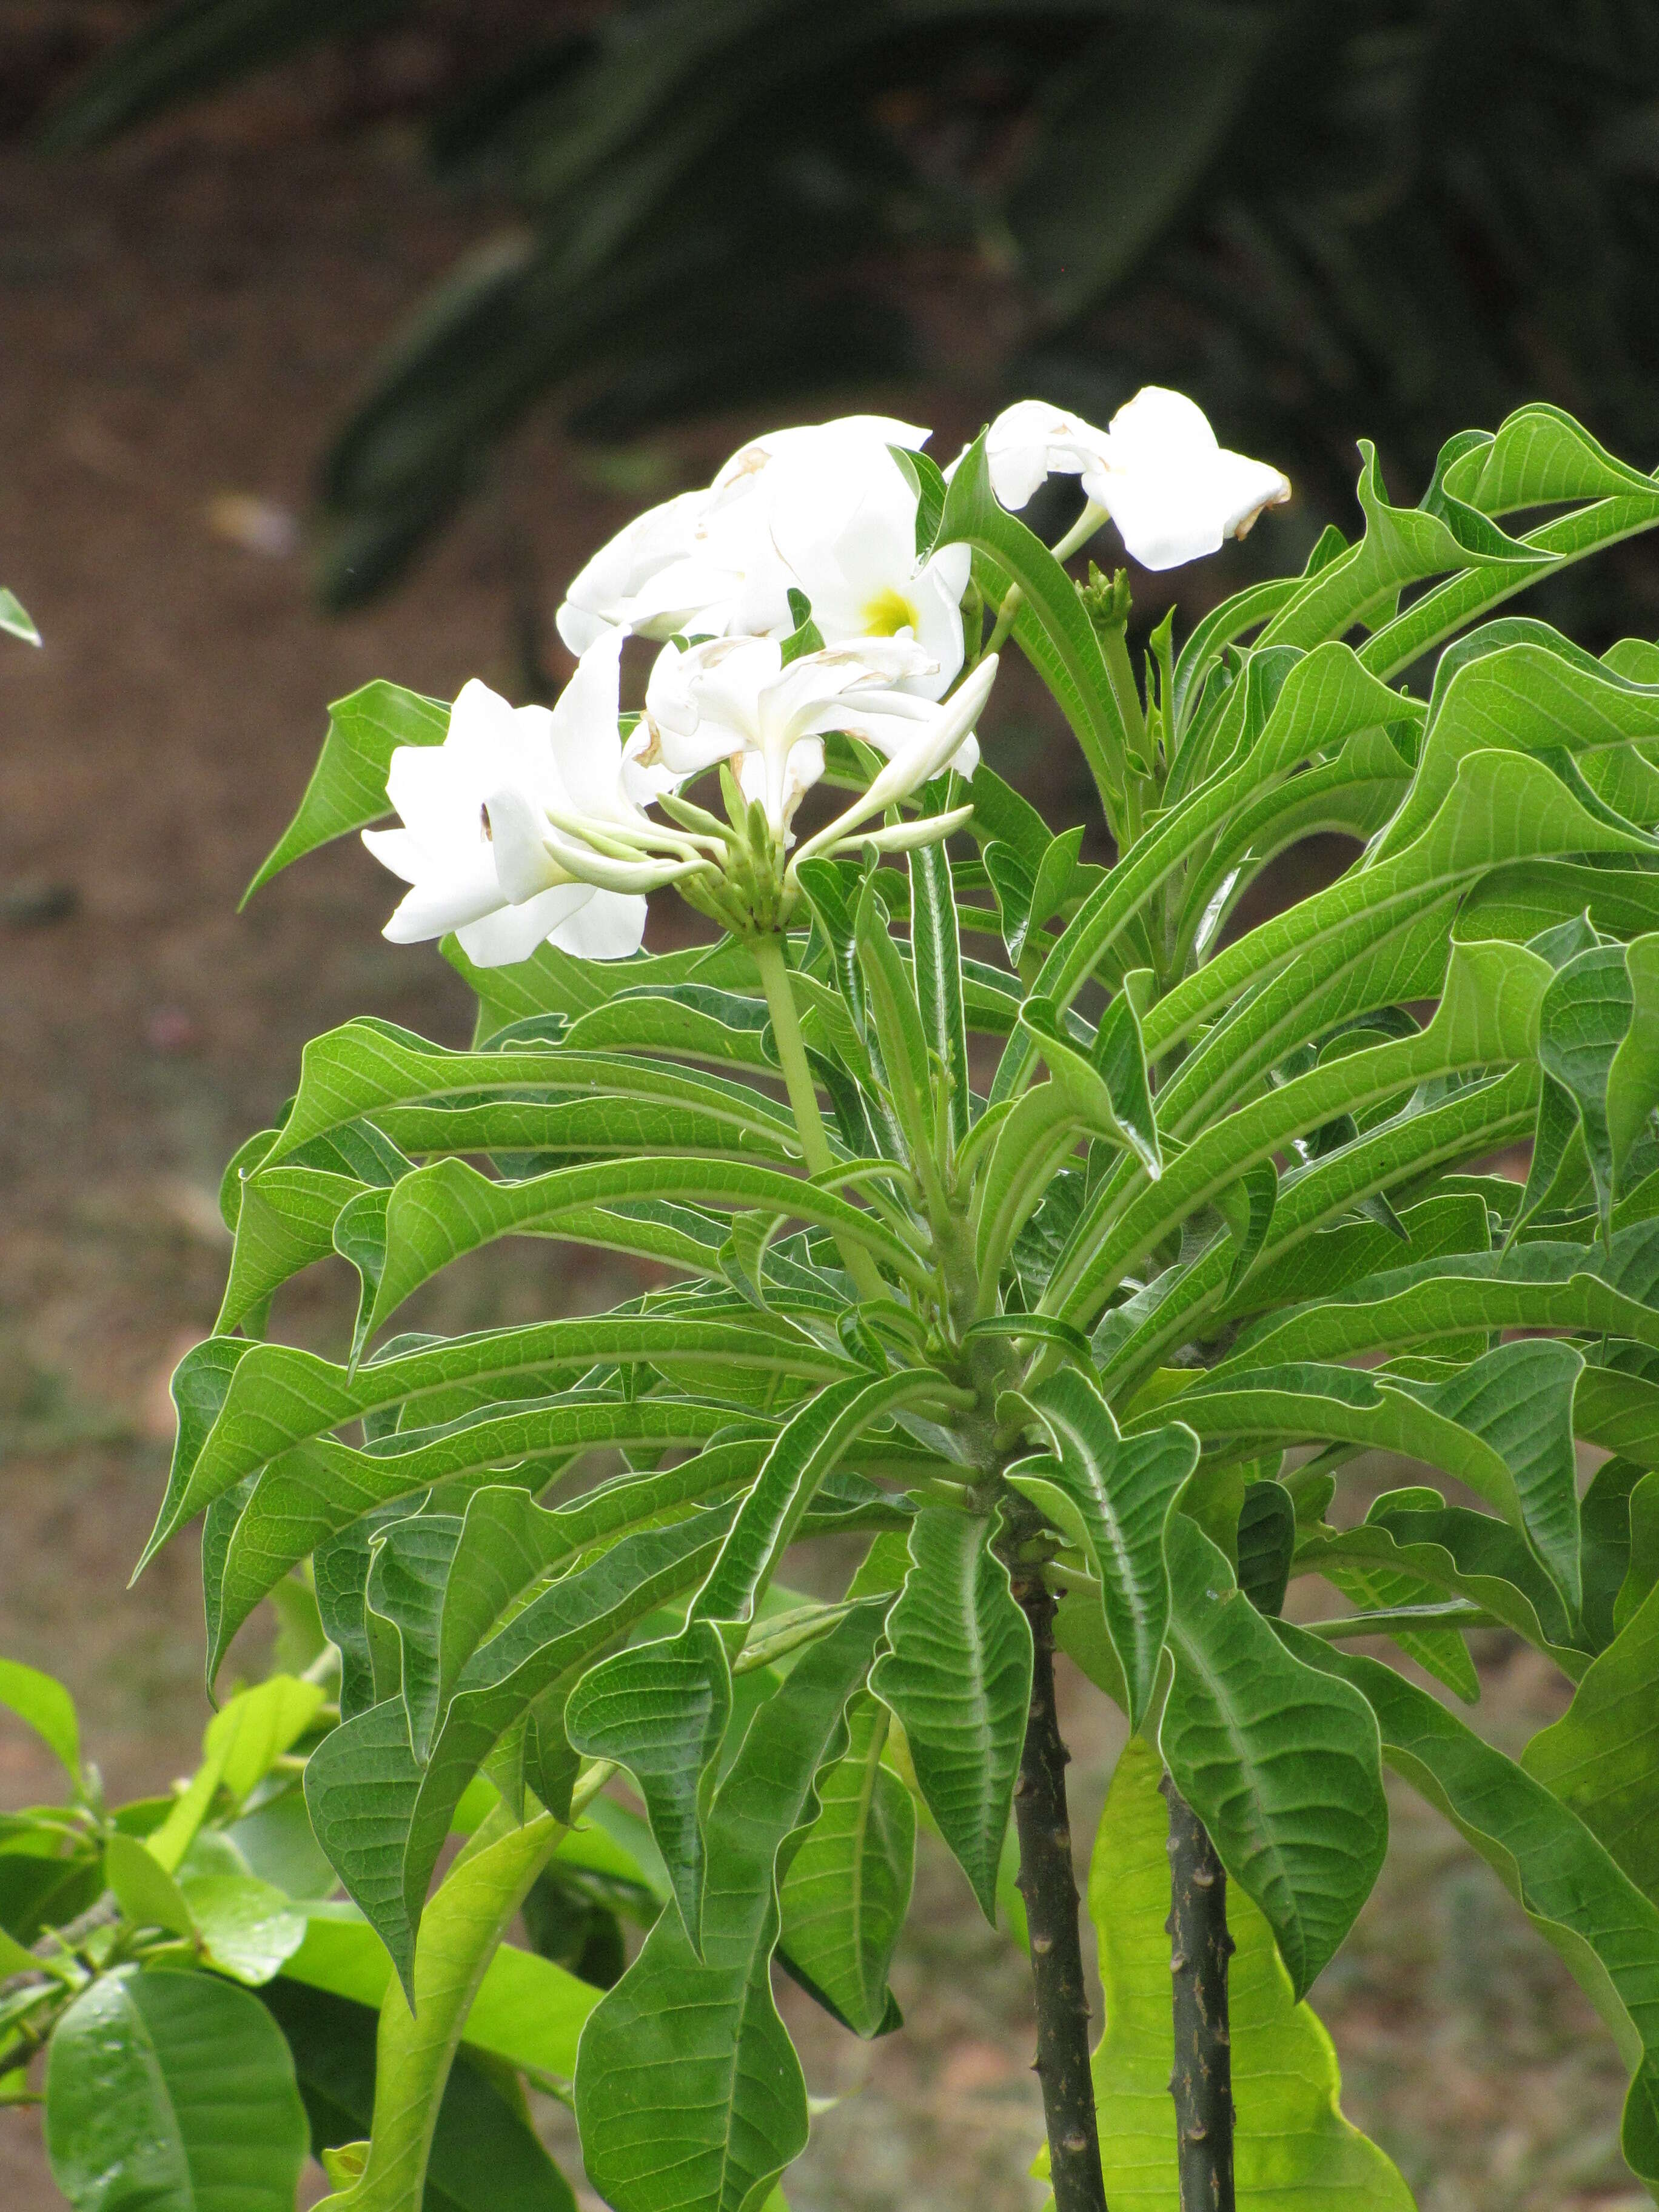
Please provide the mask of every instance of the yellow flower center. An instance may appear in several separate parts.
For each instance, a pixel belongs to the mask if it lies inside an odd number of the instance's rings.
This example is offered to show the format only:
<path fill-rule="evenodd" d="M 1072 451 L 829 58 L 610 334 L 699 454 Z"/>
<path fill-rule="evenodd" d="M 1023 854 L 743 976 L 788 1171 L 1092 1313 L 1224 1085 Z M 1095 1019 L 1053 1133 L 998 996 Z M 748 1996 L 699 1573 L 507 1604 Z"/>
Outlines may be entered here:
<path fill-rule="evenodd" d="M 893 636 L 908 627 L 914 631 L 920 628 L 917 610 L 896 589 L 890 586 L 877 595 L 864 609 L 866 635 Z"/>

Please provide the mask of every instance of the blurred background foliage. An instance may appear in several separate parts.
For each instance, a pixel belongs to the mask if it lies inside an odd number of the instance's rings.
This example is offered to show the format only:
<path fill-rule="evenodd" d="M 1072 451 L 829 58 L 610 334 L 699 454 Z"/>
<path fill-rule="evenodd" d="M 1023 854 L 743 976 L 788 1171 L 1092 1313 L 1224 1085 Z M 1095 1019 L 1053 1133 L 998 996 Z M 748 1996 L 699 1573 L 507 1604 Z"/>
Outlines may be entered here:
<path fill-rule="evenodd" d="M 1659 456 L 1659 8 L 1640 0 L 172 0 L 74 77 L 36 128 L 46 149 L 69 155 L 324 43 L 359 56 L 419 28 L 428 58 L 401 92 L 440 179 L 477 204 L 478 239 L 373 362 L 318 465 L 319 589 L 342 609 L 383 592 L 489 475 L 492 459 L 531 409 L 550 403 L 578 435 L 612 446 L 711 410 L 800 415 L 956 379 L 981 391 L 985 409 L 1033 391 L 1102 420 L 1144 381 L 1192 391 L 1234 442 L 1290 470 L 1309 540 L 1327 518 L 1351 522 L 1355 434 L 1377 439 L 1398 496 L 1412 496 L 1449 430 L 1495 423 L 1525 397 L 1553 398 L 1644 466 Z M 1565 600 L 1547 611 L 1583 633 L 1652 625 L 1659 584 L 1632 551 L 1617 572 L 1598 565 L 1594 611 Z"/>

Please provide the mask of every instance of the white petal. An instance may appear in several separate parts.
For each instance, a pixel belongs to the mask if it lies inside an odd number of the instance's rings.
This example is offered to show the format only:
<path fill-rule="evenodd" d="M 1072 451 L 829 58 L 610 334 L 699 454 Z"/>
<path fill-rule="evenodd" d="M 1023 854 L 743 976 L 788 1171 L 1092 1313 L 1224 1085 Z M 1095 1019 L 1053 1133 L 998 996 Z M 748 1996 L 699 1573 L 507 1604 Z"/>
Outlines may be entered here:
<path fill-rule="evenodd" d="M 641 950 L 647 914 L 647 899 L 596 890 L 586 902 L 574 908 L 548 933 L 555 945 L 579 957 L 599 961 L 624 959 Z"/>
<path fill-rule="evenodd" d="M 556 624 L 560 638 L 568 650 L 578 658 L 612 625 L 602 617 L 576 606 L 567 599 L 556 610 Z"/>
<path fill-rule="evenodd" d="M 456 931 L 463 950 L 476 966 L 485 967 L 507 966 L 527 958 L 583 905 L 601 895 L 586 884 L 570 884 L 547 890 L 526 904 L 503 907 L 497 911 Z"/>
<path fill-rule="evenodd" d="M 484 805 L 491 834 L 491 851 L 495 875 L 504 900 L 515 904 L 526 902 L 548 889 L 570 881 L 570 872 L 560 866 L 550 851 L 547 820 L 516 786 L 505 786 L 490 794 Z"/>
<path fill-rule="evenodd" d="M 591 558 L 573 580 L 556 618 L 562 637 L 573 651 L 581 653 L 599 632 L 589 625 L 621 623 L 628 618 L 623 610 L 660 570 L 690 550 L 707 495 L 693 491 L 659 505 L 637 516 Z"/>
<path fill-rule="evenodd" d="M 503 905 L 502 894 L 492 868 L 469 879 L 457 877 L 434 878 L 413 885 L 386 924 L 382 933 L 394 944 L 427 941 L 485 917 Z"/>
<path fill-rule="evenodd" d="M 362 843 L 380 863 L 407 883 L 415 884 L 429 867 L 426 856 L 405 829 L 382 830 L 365 830 L 362 834 Z"/>
<path fill-rule="evenodd" d="M 1159 387 L 1146 387 L 1115 415 L 1101 465 L 1084 473 L 1084 490 L 1110 514 L 1132 557 L 1151 569 L 1162 570 L 1214 552 L 1228 536 L 1244 534 L 1264 507 L 1289 499 L 1291 485 L 1279 471 L 1219 447 L 1204 412 L 1186 396 Z"/>
<path fill-rule="evenodd" d="M 1014 509 L 1023 508 L 1049 473 L 1078 473 L 1086 471 L 1103 450 L 1107 434 L 1080 417 L 1043 401 L 1028 399 L 1006 409 L 992 423 L 987 436 L 987 459 L 994 492 L 1002 506 Z"/>
<path fill-rule="evenodd" d="M 622 632 L 612 631 L 599 638 L 586 653 L 553 708 L 549 731 L 550 750 L 573 811 L 603 820 L 635 820 L 638 812 L 625 798 L 621 785 L 622 742 L 618 727 L 620 656 L 624 641 Z"/>

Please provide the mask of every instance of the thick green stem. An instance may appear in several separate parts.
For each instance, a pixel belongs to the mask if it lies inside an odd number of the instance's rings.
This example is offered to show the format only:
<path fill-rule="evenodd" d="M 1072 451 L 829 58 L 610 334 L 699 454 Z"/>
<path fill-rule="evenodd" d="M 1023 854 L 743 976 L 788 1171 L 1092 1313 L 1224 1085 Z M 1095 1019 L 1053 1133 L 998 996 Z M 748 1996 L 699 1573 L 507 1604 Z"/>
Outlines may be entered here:
<path fill-rule="evenodd" d="M 1035 2066 L 1042 2086 L 1055 2212 L 1106 2212 L 1089 2045 L 1089 2017 L 1065 1779 L 1069 1754 L 1058 1730 L 1053 1669 L 1054 1602 L 1040 1571 L 1016 1571 L 1012 1590 L 1030 1626 L 1033 1643 L 1032 1691 L 1014 1804 L 1020 1859 L 1018 1886 L 1028 1918 L 1039 2051 Z"/>
<path fill-rule="evenodd" d="M 786 1086 L 808 1172 L 816 1176 L 831 1172 L 836 1165 L 829 1145 L 791 988 L 781 935 L 758 935 L 750 941 L 766 999 Z M 843 1265 L 864 1298 L 887 1297 L 889 1288 L 871 1255 L 850 1241 L 840 1246 Z"/>
<path fill-rule="evenodd" d="M 1170 2088 L 1176 2110 L 1180 2212 L 1235 2212 L 1234 2110 L 1231 2086 L 1228 1984 L 1229 1961 L 1234 1948 L 1225 1917 L 1226 1877 L 1207 1831 L 1166 1774 L 1161 1785 L 1169 1807 L 1172 1907 L 1166 1926 L 1170 1936 L 1175 2056 Z"/>

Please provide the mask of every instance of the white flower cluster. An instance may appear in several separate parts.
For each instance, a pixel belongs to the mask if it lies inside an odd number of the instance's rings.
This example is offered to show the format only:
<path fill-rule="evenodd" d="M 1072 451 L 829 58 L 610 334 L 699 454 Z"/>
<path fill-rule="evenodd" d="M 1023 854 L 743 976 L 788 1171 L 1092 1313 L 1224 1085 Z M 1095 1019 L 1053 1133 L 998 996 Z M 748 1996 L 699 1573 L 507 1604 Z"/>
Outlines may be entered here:
<path fill-rule="evenodd" d="M 474 680 L 457 697 L 443 744 L 396 751 L 387 791 L 404 827 L 363 835 L 376 856 L 412 886 L 385 932 L 399 943 L 455 933 L 470 959 L 483 967 L 524 960 L 545 940 L 586 958 L 620 958 L 640 947 L 649 890 L 720 869 L 729 840 L 718 819 L 678 800 L 682 787 L 723 762 L 765 816 L 781 862 L 801 798 L 824 775 L 824 737 L 842 732 L 870 745 L 886 763 L 855 805 L 794 851 L 793 862 L 850 841 L 911 842 L 910 830 L 864 827 L 947 767 L 971 776 L 979 756 L 973 727 L 995 677 L 994 653 L 961 672 L 973 647 L 963 627 L 971 556 L 963 544 L 916 556 L 916 484 L 893 450 L 920 453 L 930 433 L 885 417 L 857 416 L 760 437 L 735 453 L 708 486 L 643 513 L 589 562 L 570 585 L 557 627 L 580 665 L 553 709 L 515 708 Z M 1148 388 L 1102 430 L 1036 400 L 1018 403 L 991 425 L 986 448 L 993 489 L 1005 507 L 1022 507 L 1049 472 L 1079 474 L 1095 527 L 1109 515 L 1134 559 L 1163 568 L 1212 551 L 1290 492 L 1279 472 L 1218 448 L 1202 411 L 1179 394 Z M 629 635 L 660 643 L 639 720 L 624 739 L 619 708 L 620 653 Z M 803 605 L 819 641 L 800 651 Z"/>

